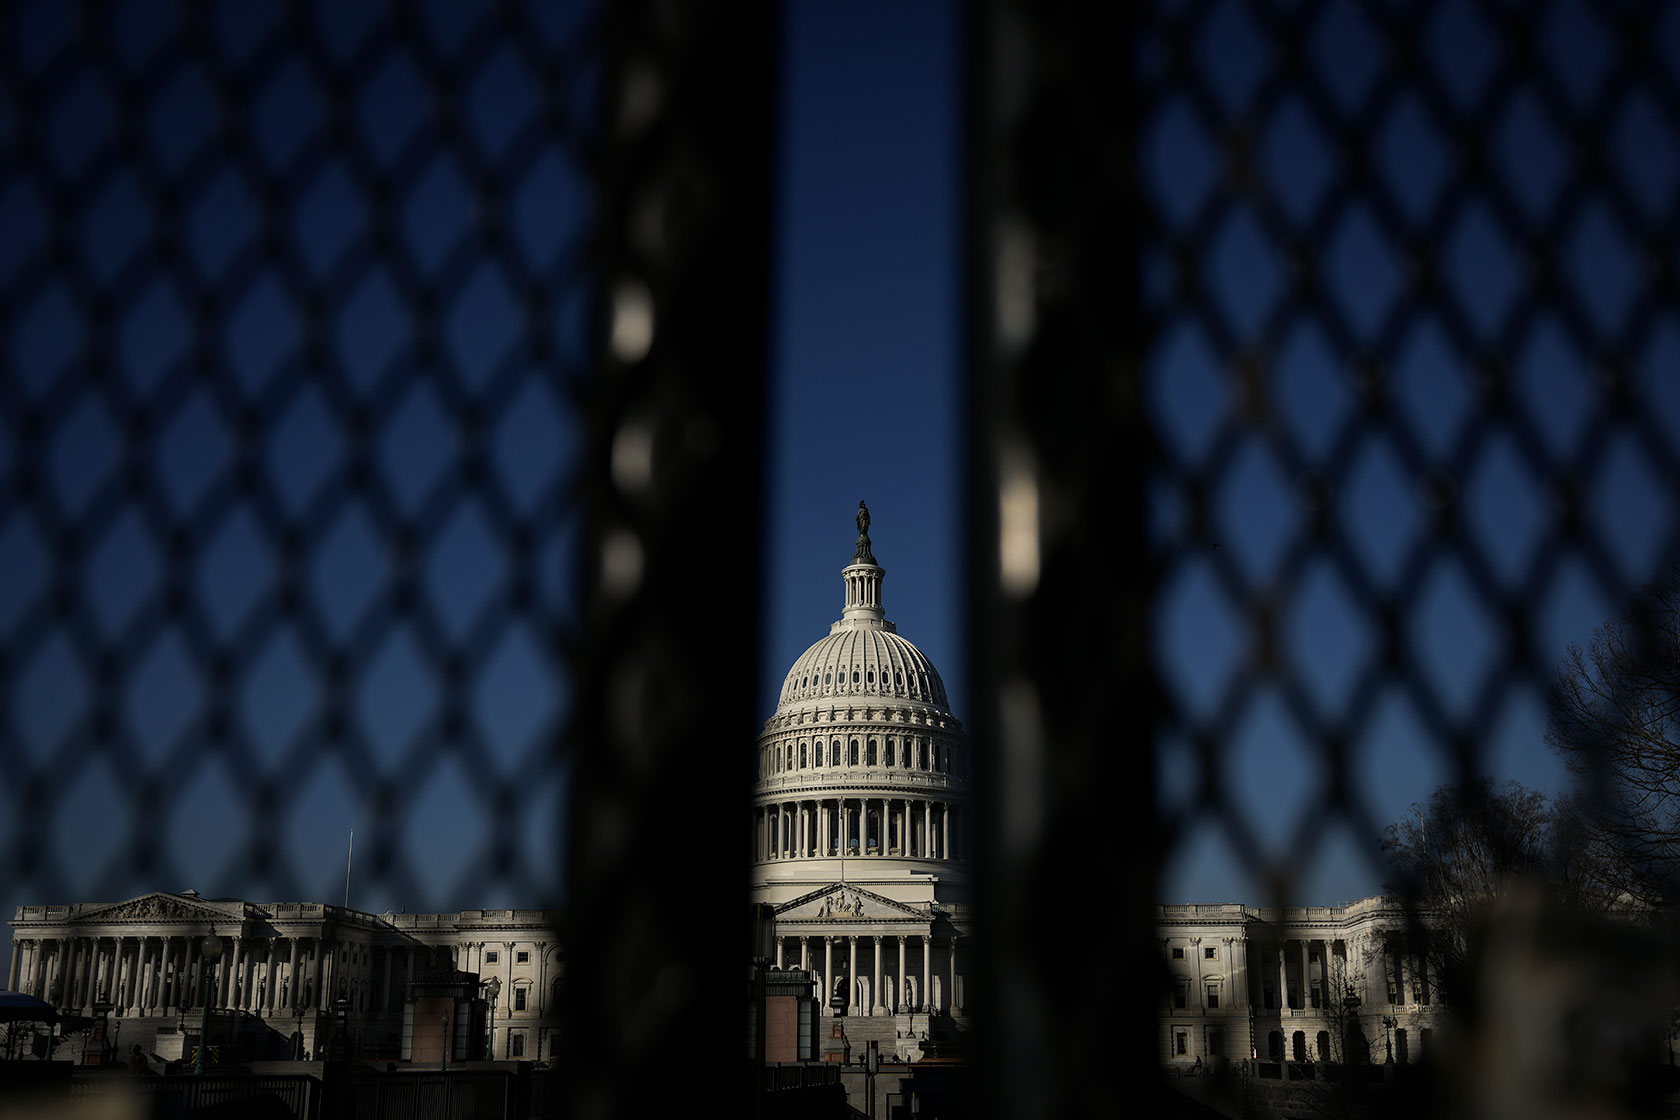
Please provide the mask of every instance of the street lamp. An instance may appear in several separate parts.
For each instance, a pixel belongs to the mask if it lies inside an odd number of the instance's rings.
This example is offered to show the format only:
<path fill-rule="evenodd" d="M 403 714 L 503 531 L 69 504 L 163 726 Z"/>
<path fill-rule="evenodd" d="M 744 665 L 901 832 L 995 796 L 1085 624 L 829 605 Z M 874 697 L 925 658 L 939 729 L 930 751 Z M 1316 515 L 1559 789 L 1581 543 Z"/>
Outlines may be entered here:
<path fill-rule="evenodd" d="M 1386 1061 L 1391 1064 L 1393 1060 L 1392 1043 L 1389 1031 L 1398 1025 L 1398 1020 L 1394 1016 L 1386 1015 L 1382 1019 L 1385 1030 L 1385 1037 Z"/>
<path fill-rule="evenodd" d="M 210 1002 L 209 987 L 214 966 L 223 953 L 222 940 L 216 935 L 213 926 L 201 946 L 201 996 L 202 1008 L 199 1043 L 194 1064 L 194 1073 L 201 1076 L 205 1071 L 205 1052 L 207 1048 L 210 1025 Z"/>
<path fill-rule="evenodd" d="M 487 1059 L 494 1061 L 494 1019 L 501 983 L 499 978 L 493 977 L 484 984 L 488 996 L 490 1009 L 489 1024 L 489 1044 L 487 1048 Z"/>

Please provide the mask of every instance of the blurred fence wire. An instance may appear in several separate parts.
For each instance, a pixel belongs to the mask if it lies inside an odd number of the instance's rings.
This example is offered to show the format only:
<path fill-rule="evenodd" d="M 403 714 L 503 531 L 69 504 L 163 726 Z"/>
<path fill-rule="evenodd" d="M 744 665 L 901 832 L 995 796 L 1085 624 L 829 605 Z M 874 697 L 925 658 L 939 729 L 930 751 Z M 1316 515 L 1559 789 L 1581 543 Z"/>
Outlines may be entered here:
<path fill-rule="evenodd" d="M 1149 914 L 1159 871 L 1197 858 L 1234 862 L 1269 889 L 1249 904 L 1337 902 L 1302 896 L 1328 852 L 1353 851 L 1381 873 L 1382 794 L 1432 773 L 1445 783 L 1500 773 L 1520 752 L 1544 753 L 1546 687 L 1567 638 L 1581 641 L 1677 555 L 1673 486 L 1680 459 L 1680 303 L 1676 300 L 1680 13 L 1662 4 L 1166 2 L 1105 13 L 998 1 L 975 9 L 970 25 L 970 615 L 977 757 L 984 766 L 986 973 L 976 986 L 993 1026 L 986 1098 L 1009 1116 L 1121 1110 L 1139 1089 L 1128 1077 L 1094 1077 L 1113 1057 L 1154 1053 L 1159 951 Z M 1102 930 L 1092 968 L 1069 961 L 1070 936 Z"/>
<path fill-rule="evenodd" d="M 321 822 L 365 811 L 369 909 L 452 896 L 462 884 L 522 906 L 554 898 L 563 849 L 578 1042 L 597 1056 L 575 1083 L 580 1115 L 610 1112 L 627 1085 L 680 1106 L 693 1087 L 637 1075 L 649 1054 L 732 1053 L 745 883 L 694 875 L 684 853 L 739 851 L 750 771 L 757 633 L 777 10 L 762 2 L 704 14 L 679 4 L 15 3 L 0 38 L 0 836 L 0 900 L 62 902 L 209 875 L 208 890 L 301 899 L 338 843 Z M 1137 1103 L 1138 1086 L 1094 1071 L 1154 1052 L 1153 907 L 1162 863 L 1206 842 L 1293 900 L 1314 854 L 1335 839 L 1374 858 L 1384 816 L 1367 795 L 1398 718 L 1448 778 L 1477 775 L 1540 711 L 1556 635 L 1604 619 L 1675 556 L 1679 345 L 1680 11 L 1660 4 L 1193 2 L 1087 9 L 992 0 L 967 8 L 968 604 L 981 798 L 979 1018 L 989 1112 L 1023 1117 Z M 1106 931 L 1098 967 L 1072 986 L 1066 952 L 1074 931 Z M 747 593 L 696 649 L 694 616 L 720 584 Z M 1254 758 L 1300 776 L 1288 797 L 1255 803 Z"/>

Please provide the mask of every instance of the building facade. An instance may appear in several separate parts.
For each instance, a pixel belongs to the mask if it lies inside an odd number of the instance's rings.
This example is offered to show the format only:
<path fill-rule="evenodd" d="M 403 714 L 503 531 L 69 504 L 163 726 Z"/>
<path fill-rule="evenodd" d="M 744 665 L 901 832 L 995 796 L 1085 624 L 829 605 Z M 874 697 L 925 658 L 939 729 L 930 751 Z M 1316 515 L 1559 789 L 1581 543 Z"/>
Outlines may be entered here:
<path fill-rule="evenodd" d="M 1166 1066 L 1182 1068 L 1253 1057 L 1263 1061 L 1364 1062 L 1417 1062 L 1428 1054 L 1442 1009 L 1434 989 L 1427 952 L 1404 936 L 1408 921 L 1398 899 L 1375 897 L 1336 907 L 1255 908 L 1236 904 L 1163 905 L 1158 908 L 1158 933 L 1169 984 L 1160 1010 L 1159 1055 Z"/>
<path fill-rule="evenodd" d="M 208 899 L 189 892 L 153 893 L 122 902 L 19 907 L 15 916 L 7 988 L 41 997 L 69 1014 L 91 1016 L 102 1002 L 122 1025 L 122 1041 L 169 1057 L 169 1037 L 194 1026 L 204 1004 L 232 1014 L 229 1043 L 243 1041 L 246 1053 L 279 1057 L 295 1043 L 316 1056 L 333 1028 L 339 998 L 348 1000 L 344 1023 L 354 1052 L 394 1058 L 399 1048 L 406 986 L 420 973 L 457 969 L 500 982 L 492 1043 L 495 1058 L 551 1058 L 564 959 L 554 933 L 555 915 L 543 910 L 475 910 L 428 914 L 372 914 L 322 903 L 258 903 L 235 899 Z M 224 948 L 214 965 L 204 961 L 202 946 L 213 932 Z"/>
<path fill-rule="evenodd" d="M 849 1019 L 848 1036 L 898 1040 L 926 1031 L 928 1015 L 962 1017 L 969 914 L 967 866 L 970 767 L 966 734 L 950 708 L 942 680 L 932 662 L 885 617 L 882 594 L 885 572 L 872 555 L 867 508 L 860 503 L 855 556 L 841 571 L 845 595 L 842 617 L 794 662 L 786 677 L 775 709 L 759 738 L 752 829 L 752 901 L 772 905 L 776 913 L 776 966 L 809 969 L 818 976 L 823 1016 Z"/>

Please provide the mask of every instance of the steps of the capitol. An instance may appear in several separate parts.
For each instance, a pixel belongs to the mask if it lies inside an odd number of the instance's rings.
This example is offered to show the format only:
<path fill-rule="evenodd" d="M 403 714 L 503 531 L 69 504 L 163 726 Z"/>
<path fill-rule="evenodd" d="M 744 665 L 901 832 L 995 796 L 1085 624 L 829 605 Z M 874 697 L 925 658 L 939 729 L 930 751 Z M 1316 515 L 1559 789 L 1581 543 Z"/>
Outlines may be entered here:
<path fill-rule="evenodd" d="M 931 1031 L 939 1032 L 962 1031 L 966 1025 L 964 1021 L 942 1016 L 929 1017 L 925 1012 L 871 1016 L 823 1017 L 819 1030 L 820 1039 L 828 1039 L 834 1024 L 839 1024 L 845 1040 L 850 1046 L 852 1060 L 857 1062 L 870 1041 L 876 1041 L 883 1060 L 913 1061 L 921 1056 L 922 1043 Z"/>

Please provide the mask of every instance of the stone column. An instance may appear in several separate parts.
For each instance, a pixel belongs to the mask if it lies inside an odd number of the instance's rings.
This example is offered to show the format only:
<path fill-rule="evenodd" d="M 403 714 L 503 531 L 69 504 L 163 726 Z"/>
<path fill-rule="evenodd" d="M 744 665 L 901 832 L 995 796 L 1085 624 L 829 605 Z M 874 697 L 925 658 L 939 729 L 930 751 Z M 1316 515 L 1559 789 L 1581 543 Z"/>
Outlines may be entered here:
<path fill-rule="evenodd" d="M 800 949 L 800 969 L 809 971 L 808 937 L 803 935 L 799 937 Z"/>
<path fill-rule="evenodd" d="M 823 977 L 823 988 L 821 1006 L 823 1015 L 832 1015 L 831 998 L 832 998 L 833 944 L 833 936 L 824 936 L 825 950 Z"/>
<path fill-rule="evenodd" d="M 296 936 L 288 937 L 289 949 L 287 969 L 285 976 L 287 992 L 287 1010 L 294 1008 L 300 1004 L 297 975 L 299 940 Z"/>
<path fill-rule="evenodd" d="M 127 996 L 124 973 L 128 938 L 123 936 L 114 936 L 113 947 L 109 971 L 110 975 L 109 986 L 110 990 L 109 1001 L 113 1006 L 113 1012 L 118 1015 L 127 1015 Z"/>
<path fill-rule="evenodd" d="M 148 1014 L 151 1006 L 150 991 L 150 981 L 153 963 L 153 956 L 149 937 L 141 935 L 137 949 L 137 959 L 136 982 L 134 986 L 136 1010 L 142 1015 Z"/>
<path fill-rule="evenodd" d="M 932 849 L 932 802 L 924 799 L 923 804 L 921 847 L 922 855 L 927 858 L 934 858 L 934 853 Z"/>
<path fill-rule="evenodd" d="M 1320 959 L 1321 989 L 1323 994 L 1324 1010 L 1328 1013 L 1333 1005 L 1332 1001 L 1339 1005 L 1340 993 L 1332 993 L 1331 977 L 1329 966 L 1333 942 L 1329 939 L 1323 939 L 1321 943 Z"/>
<path fill-rule="evenodd" d="M 203 996 L 202 974 L 203 970 L 202 951 L 202 938 L 195 936 L 188 936 L 188 987 L 185 1006 L 192 1008 L 201 1006 L 200 1002 Z"/>
<path fill-rule="evenodd" d="M 931 1013 L 933 1009 L 932 1000 L 931 977 L 931 934 L 922 935 L 923 947 L 923 965 L 921 979 L 922 989 L 920 1002 L 924 1011 Z"/>
<path fill-rule="evenodd" d="M 901 1011 L 905 1009 L 907 1000 L 906 967 L 906 935 L 897 936 L 898 962 L 895 998 L 894 1002 L 897 1009 Z"/>
<path fill-rule="evenodd" d="M 262 1006 L 265 1014 L 270 1014 L 276 1009 L 279 977 L 278 938 L 270 937 L 265 940 L 265 982 Z"/>
<path fill-rule="evenodd" d="M 1288 1007 L 1287 978 L 1286 960 L 1287 956 L 1287 939 L 1280 939 L 1278 946 L 1278 971 L 1279 993 L 1278 1001 L 1280 1013 L 1284 1012 Z"/>
<path fill-rule="evenodd" d="M 784 947 L 785 939 L 779 935 L 776 938 L 776 953 L 775 955 L 776 963 L 775 967 L 779 970 L 784 969 Z"/>
<path fill-rule="evenodd" d="M 872 938 L 873 948 L 872 992 L 870 1014 L 874 1016 L 885 1015 L 886 1009 L 883 1001 L 882 986 L 882 967 L 881 936 L 877 935 Z"/>
<path fill-rule="evenodd" d="M 65 978 L 62 995 L 62 1006 L 69 1008 L 78 1008 L 82 1005 L 77 1001 L 78 989 L 77 982 L 81 948 L 81 938 L 72 937 L 64 940 L 65 964 L 64 970 Z"/>
<path fill-rule="evenodd" d="M 949 956 L 950 974 L 950 989 L 947 998 L 947 1003 L 952 1014 L 961 1014 L 961 1006 L 957 997 L 957 938 L 953 936 L 950 940 L 950 952 Z"/>
<path fill-rule="evenodd" d="M 856 1015 L 860 1013 L 857 1003 L 857 940 L 856 936 L 849 936 L 848 940 L 849 946 L 849 958 L 847 1011 L 848 1015 Z"/>
<path fill-rule="evenodd" d="M 11 991 L 17 991 L 19 982 L 22 944 L 21 940 L 14 937 L 11 942 L 12 950 L 9 967 L 7 989 Z"/>
<path fill-rule="evenodd" d="M 42 989 L 41 998 L 50 1003 L 56 1002 L 53 998 L 53 987 L 56 975 L 59 971 L 57 954 L 50 949 L 57 943 L 50 941 L 41 941 L 42 963 Z"/>
<path fill-rule="evenodd" d="M 1310 980 L 1309 957 L 1310 939 L 1301 939 L 1300 944 L 1301 984 L 1303 1008 L 1310 1006 Z"/>
<path fill-rule="evenodd" d="M 941 805 L 941 823 L 942 833 L 940 858 L 949 860 L 951 858 L 950 843 L 950 806 L 947 802 Z"/>

